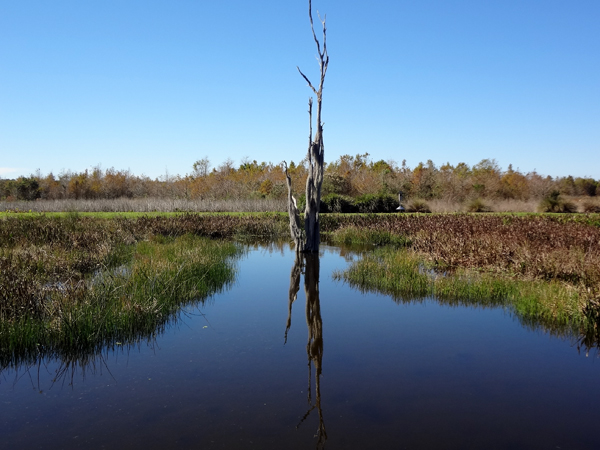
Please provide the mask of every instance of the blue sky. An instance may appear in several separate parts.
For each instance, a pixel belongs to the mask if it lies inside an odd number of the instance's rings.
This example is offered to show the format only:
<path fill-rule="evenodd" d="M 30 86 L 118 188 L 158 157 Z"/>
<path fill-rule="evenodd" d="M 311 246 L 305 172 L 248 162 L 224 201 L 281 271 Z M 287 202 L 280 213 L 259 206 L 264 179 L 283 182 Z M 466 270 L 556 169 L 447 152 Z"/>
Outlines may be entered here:
<path fill-rule="evenodd" d="M 231 158 L 237 166 L 244 157 L 261 161 L 301 160 L 306 152 L 308 133 L 307 101 L 310 91 L 296 69 L 297 64 L 316 83 L 318 71 L 305 0 L 170 0 L 71 0 L 0 0 L 0 177 L 13 178 L 40 170 L 43 174 L 94 167 L 125 169 L 152 177 L 191 173 L 193 162 L 207 155 L 214 167 Z M 465 162 L 471 166 L 485 158 L 495 158 L 504 170 L 510 164 L 524 172 L 534 171 L 551 176 L 588 176 L 600 178 L 600 0 L 491 0 L 487 1 L 417 0 L 313 0 L 313 8 L 327 15 L 330 66 L 325 84 L 323 110 L 326 162 L 345 154 L 370 153 L 372 160 L 406 160 L 409 167 L 430 159 L 436 164 Z"/>

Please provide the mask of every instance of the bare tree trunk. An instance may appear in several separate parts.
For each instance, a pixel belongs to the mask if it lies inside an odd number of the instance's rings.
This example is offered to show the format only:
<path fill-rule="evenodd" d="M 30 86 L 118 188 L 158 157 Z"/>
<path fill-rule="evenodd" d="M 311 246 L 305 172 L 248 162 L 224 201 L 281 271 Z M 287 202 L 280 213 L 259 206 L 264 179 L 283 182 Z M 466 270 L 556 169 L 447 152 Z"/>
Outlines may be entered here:
<path fill-rule="evenodd" d="M 288 212 L 290 223 L 290 230 L 293 241 L 294 241 L 296 253 L 304 251 L 304 245 L 303 234 L 300 225 L 300 219 L 296 200 L 292 194 L 292 189 L 291 178 L 288 172 L 287 163 L 284 162 L 286 179 L 288 191 Z"/>
<path fill-rule="evenodd" d="M 313 140 L 312 137 L 312 126 L 311 126 L 308 157 L 308 174 L 306 184 L 305 230 L 306 237 L 304 247 L 304 251 L 309 252 L 319 252 L 320 236 L 319 214 L 321 194 L 321 188 L 323 179 L 324 151 L 322 135 L 322 125 L 320 119 L 321 100 L 318 96 L 317 123 L 317 131 Z M 309 115 L 312 125 L 312 97 L 309 101 Z"/>
<path fill-rule="evenodd" d="M 298 70 L 315 94 L 317 98 L 316 131 L 313 138 L 312 115 L 313 98 L 309 98 L 309 121 L 310 125 L 308 155 L 308 174 L 306 184 L 306 205 L 304 215 L 304 238 L 302 242 L 302 234 L 299 228 L 299 216 L 295 200 L 292 194 L 291 179 L 288 174 L 286 164 L 286 172 L 288 191 L 288 212 L 290 216 L 290 230 L 295 243 L 297 252 L 318 252 L 320 243 L 320 232 L 319 215 L 324 159 L 323 124 L 321 119 L 323 86 L 329 60 L 326 43 L 326 26 L 325 19 L 320 19 L 323 29 L 322 47 L 315 33 L 312 12 L 312 4 L 309 0 L 309 16 L 313 37 L 318 50 L 320 71 L 320 81 L 318 91 L 298 67 Z"/>

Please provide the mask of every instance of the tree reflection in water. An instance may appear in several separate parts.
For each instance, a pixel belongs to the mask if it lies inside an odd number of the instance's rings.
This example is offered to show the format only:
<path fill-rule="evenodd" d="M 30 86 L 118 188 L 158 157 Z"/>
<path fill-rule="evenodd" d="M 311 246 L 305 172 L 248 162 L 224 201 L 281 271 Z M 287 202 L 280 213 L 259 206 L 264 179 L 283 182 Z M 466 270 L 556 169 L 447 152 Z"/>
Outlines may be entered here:
<path fill-rule="evenodd" d="M 308 331 L 307 351 L 308 361 L 308 409 L 298 424 L 297 429 L 307 419 L 313 410 L 318 410 L 319 423 L 316 435 L 318 449 L 323 447 L 327 437 L 321 404 L 320 379 L 322 372 L 323 343 L 322 326 L 322 321 L 320 309 L 319 288 L 319 281 L 320 263 L 318 254 L 302 254 L 296 251 L 294 264 L 290 276 L 290 287 L 289 292 L 288 315 L 285 334 L 285 342 L 287 342 L 287 335 L 291 326 L 292 304 L 296 300 L 300 284 L 300 276 L 304 268 L 304 284 L 306 299 L 306 320 Z M 315 372 L 314 376 L 315 396 L 314 403 L 312 395 L 313 366 Z"/>

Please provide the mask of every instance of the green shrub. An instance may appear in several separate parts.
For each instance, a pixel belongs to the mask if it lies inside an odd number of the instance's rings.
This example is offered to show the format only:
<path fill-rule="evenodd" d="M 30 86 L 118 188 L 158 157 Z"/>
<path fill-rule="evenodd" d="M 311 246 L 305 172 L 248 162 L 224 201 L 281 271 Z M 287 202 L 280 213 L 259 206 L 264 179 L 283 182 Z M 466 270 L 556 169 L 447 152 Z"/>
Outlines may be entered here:
<path fill-rule="evenodd" d="M 564 200 L 560 197 L 560 191 L 554 190 L 550 195 L 543 199 L 540 204 L 539 208 L 541 212 L 558 213 L 573 213 L 577 212 L 577 206 L 572 202 Z"/>
<path fill-rule="evenodd" d="M 357 212 L 356 208 L 351 197 L 344 196 L 337 194 L 328 194 L 321 199 L 320 212 L 325 213 L 348 213 Z"/>
<path fill-rule="evenodd" d="M 385 194 L 365 194 L 355 199 L 354 205 L 359 213 L 383 213 L 396 211 L 398 204 L 397 199 L 393 196 Z"/>

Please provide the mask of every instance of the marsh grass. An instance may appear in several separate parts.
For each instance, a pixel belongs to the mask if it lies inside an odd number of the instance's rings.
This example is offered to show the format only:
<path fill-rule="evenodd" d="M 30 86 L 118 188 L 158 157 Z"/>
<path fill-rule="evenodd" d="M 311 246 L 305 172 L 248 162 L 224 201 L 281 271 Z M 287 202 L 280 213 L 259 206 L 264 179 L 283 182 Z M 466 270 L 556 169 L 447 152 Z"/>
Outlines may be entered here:
<path fill-rule="evenodd" d="M 226 226 L 209 218 L 200 220 L 183 215 L 167 218 L 125 219 L 97 219 L 71 214 L 64 217 L 13 218 L 0 220 L 0 368 L 43 355 L 62 355 L 71 361 L 79 351 L 82 358 L 116 342 L 134 342 L 142 336 L 150 337 L 173 318 L 180 307 L 190 301 L 202 300 L 231 281 L 234 273 L 232 259 L 241 250 L 231 242 L 210 240 L 211 230 L 220 229 L 219 234 L 235 235 L 247 231 L 257 235 L 273 233 L 273 224 L 270 220 L 239 217 L 224 218 Z"/>
<path fill-rule="evenodd" d="M 469 214 L 422 215 L 418 214 L 404 214 L 400 215 L 323 216 L 321 223 L 323 231 L 329 234 L 334 240 L 347 241 L 366 243 L 382 241 L 401 241 L 438 269 L 474 269 L 530 279 L 565 282 L 583 291 L 589 291 L 591 298 L 600 295 L 600 230 L 597 217 L 578 215 L 527 215 L 487 214 L 483 215 Z"/>
<path fill-rule="evenodd" d="M 6 214 L 0 221 L 0 352 L 4 362 L 29 354 L 60 352 L 64 355 L 79 349 L 136 339 L 132 330 L 139 329 L 146 338 L 169 317 L 168 293 L 186 301 L 196 295 L 190 280 L 200 277 L 192 261 L 199 261 L 200 254 L 184 254 L 182 248 L 201 247 L 200 237 L 242 239 L 246 242 L 289 239 L 288 217 L 279 213 L 229 214 L 201 214 L 183 213 L 127 217 L 119 215 L 108 218 L 73 211 L 65 214 Z M 458 302 L 465 298 L 482 303 L 509 304 L 522 320 L 537 316 L 559 321 L 576 323 L 580 317 L 596 318 L 596 322 L 588 320 L 589 329 L 597 329 L 600 321 L 600 215 L 439 214 L 327 214 L 321 215 L 321 231 L 334 242 L 406 248 L 415 260 L 398 263 L 404 270 L 389 268 L 388 283 L 404 283 L 405 287 L 381 285 L 372 289 L 393 290 L 407 297 L 437 295 Z M 379 260 L 366 258 L 365 262 L 378 269 Z M 114 318 L 108 311 L 119 308 L 121 316 Z M 166 310 L 153 300 L 164 303 Z M 453 275 L 440 278 L 441 273 Z"/>
<path fill-rule="evenodd" d="M 359 244 L 380 243 L 400 250 L 386 249 L 372 255 L 365 254 L 360 262 L 354 263 L 345 273 L 335 275 L 346 280 L 356 287 L 389 293 L 405 300 L 433 296 L 449 303 L 492 305 L 507 307 L 524 322 L 545 322 L 546 328 L 579 326 L 586 342 L 595 341 L 598 347 L 598 331 L 600 327 L 600 231 L 598 215 L 559 215 L 457 214 L 435 215 L 404 214 L 392 216 L 323 217 L 323 227 L 333 241 Z"/>
<path fill-rule="evenodd" d="M 166 324 L 173 320 L 181 307 L 193 301 L 198 302 L 217 292 L 233 280 L 234 270 L 231 260 L 240 250 L 233 244 L 190 235 L 185 235 L 177 238 L 155 239 L 136 244 L 131 254 L 131 260 L 127 265 L 99 271 L 75 284 L 65 284 L 63 288 L 48 290 L 43 298 L 37 298 L 40 308 L 18 311 L 0 322 L 0 362 L 2 366 L 15 365 L 19 359 L 32 355 L 65 353 L 69 355 L 95 353 L 105 346 L 138 342 L 141 336 L 147 338 L 162 330 Z"/>
<path fill-rule="evenodd" d="M 396 250 L 389 248 L 382 248 L 373 253 L 363 255 L 362 259 L 352 263 L 348 269 L 334 274 L 335 279 L 347 281 L 351 286 L 364 291 L 371 291 L 389 294 L 398 302 L 413 302 L 432 297 L 444 304 L 489 307 L 504 307 L 523 320 L 535 321 L 551 327 L 566 327 L 570 329 L 581 329 L 589 325 L 583 312 L 586 303 L 578 291 L 564 283 L 535 280 L 527 280 L 464 269 L 443 273 L 434 269 L 433 265 L 409 250 Z"/>
<path fill-rule="evenodd" d="M 69 211 L 86 212 L 140 212 L 144 213 L 159 212 L 266 212 L 287 211 L 286 200 L 268 198 L 262 199 L 212 199 L 198 200 L 158 198 L 141 198 L 137 199 L 125 198 L 117 199 L 77 200 L 72 199 L 58 200 L 14 201 L 0 201 L 0 211 L 63 212 Z"/>

